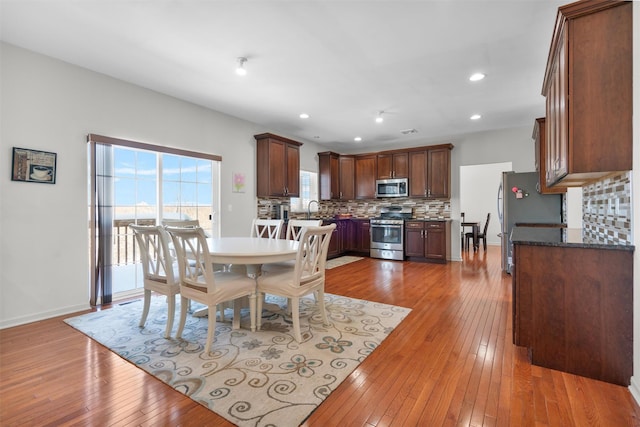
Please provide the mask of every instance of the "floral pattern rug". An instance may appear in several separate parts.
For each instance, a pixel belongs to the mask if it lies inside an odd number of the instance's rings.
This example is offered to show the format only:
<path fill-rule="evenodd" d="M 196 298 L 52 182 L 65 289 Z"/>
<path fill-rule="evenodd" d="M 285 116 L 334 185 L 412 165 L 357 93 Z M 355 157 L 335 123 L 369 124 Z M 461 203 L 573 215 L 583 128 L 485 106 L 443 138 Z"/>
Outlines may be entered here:
<path fill-rule="evenodd" d="M 215 341 L 210 352 L 203 352 L 207 331 L 207 318 L 188 316 L 182 339 L 163 339 L 168 307 L 164 296 L 154 296 L 145 327 L 141 329 L 138 324 L 142 311 L 142 300 L 124 303 L 109 309 L 66 319 L 66 323 L 99 342 L 129 361 L 238 426 L 299 426 L 343 380 L 378 346 L 409 313 L 411 309 L 329 294 L 324 294 L 329 325 L 323 325 L 316 302 L 312 297 L 303 299 L 300 304 L 303 343 L 298 344 L 293 337 L 291 320 L 286 311 L 286 299 L 267 296 L 271 311 L 263 311 L 262 331 L 250 332 L 248 311 L 242 310 L 241 329 L 231 330 L 232 309 L 226 311 L 225 321 L 216 323 Z M 171 337 L 175 337 L 179 314 L 179 303 Z M 192 309 L 198 308 L 194 302 Z"/>

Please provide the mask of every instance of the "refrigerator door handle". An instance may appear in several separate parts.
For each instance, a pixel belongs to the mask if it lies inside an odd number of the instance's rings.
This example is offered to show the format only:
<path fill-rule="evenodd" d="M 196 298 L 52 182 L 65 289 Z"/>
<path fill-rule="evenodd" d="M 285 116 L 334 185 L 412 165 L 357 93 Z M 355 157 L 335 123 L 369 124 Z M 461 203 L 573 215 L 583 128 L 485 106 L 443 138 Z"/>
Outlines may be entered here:
<path fill-rule="evenodd" d="M 502 229 L 503 219 L 503 184 L 504 183 L 500 182 L 498 190 L 497 201 L 497 206 L 498 218 L 501 225 L 501 229 Z"/>

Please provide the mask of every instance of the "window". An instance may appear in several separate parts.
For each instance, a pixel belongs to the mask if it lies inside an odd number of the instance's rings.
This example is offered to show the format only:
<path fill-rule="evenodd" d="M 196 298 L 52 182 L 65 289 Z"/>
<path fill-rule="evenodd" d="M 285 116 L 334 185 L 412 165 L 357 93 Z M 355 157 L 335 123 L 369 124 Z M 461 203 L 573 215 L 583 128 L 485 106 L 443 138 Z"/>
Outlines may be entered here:
<path fill-rule="evenodd" d="M 300 170 L 300 198 L 290 198 L 290 210 L 293 212 L 307 212 L 308 207 L 311 200 L 318 200 L 318 174 L 315 172 Z M 318 204 L 314 203 L 312 206 L 312 212 L 317 212 L 318 208 Z"/>

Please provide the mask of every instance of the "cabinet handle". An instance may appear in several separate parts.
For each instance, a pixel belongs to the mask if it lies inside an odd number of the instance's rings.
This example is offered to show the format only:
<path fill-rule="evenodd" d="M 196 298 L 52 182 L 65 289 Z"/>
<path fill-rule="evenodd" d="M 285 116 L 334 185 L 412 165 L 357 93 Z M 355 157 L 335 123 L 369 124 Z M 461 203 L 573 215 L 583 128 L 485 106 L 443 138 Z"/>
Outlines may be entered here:
<path fill-rule="evenodd" d="M 427 195 L 427 189 L 425 189 L 424 192 L 425 198 Z"/>
<path fill-rule="evenodd" d="M 342 199 L 343 195 L 342 191 L 340 191 L 339 196 L 340 199 Z"/>

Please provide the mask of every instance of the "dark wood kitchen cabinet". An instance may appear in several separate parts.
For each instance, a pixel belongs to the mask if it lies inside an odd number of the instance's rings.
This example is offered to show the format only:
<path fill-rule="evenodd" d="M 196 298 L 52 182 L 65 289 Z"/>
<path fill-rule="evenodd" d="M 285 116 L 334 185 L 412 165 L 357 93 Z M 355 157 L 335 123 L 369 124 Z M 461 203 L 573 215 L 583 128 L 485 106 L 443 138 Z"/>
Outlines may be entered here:
<path fill-rule="evenodd" d="M 355 160 L 354 156 L 342 155 L 332 152 L 324 152 L 318 153 L 319 161 L 320 187 L 320 200 L 351 200 L 355 199 Z"/>
<path fill-rule="evenodd" d="M 408 178 L 408 152 L 404 151 L 404 152 L 391 153 L 377 154 L 377 178 L 380 179 L 403 178 Z"/>
<path fill-rule="evenodd" d="M 334 258 L 342 255 L 348 251 L 353 239 L 352 234 L 351 219 L 339 219 L 335 220 L 324 220 L 322 225 L 328 225 L 334 223 L 337 225 L 333 232 L 329 243 L 328 254 L 328 258 Z"/>
<path fill-rule="evenodd" d="M 375 199 L 376 165 L 376 156 L 372 154 L 370 155 L 355 155 L 355 199 Z"/>
<path fill-rule="evenodd" d="M 533 364 L 628 387 L 633 370 L 633 251 L 608 248 L 560 247 L 514 242 L 512 279 L 513 329 L 513 341 L 515 345 L 526 347 Z"/>
<path fill-rule="evenodd" d="M 535 145 L 534 151 L 535 155 L 535 167 L 538 174 L 538 182 L 537 191 L 541 194 L 551 194 L 566 193 L 566 188 L 558 186 L 550 187 L 547 186 L 547 157 L 546 134 L 546 124 L 545 118 L 536 118 L 534 126 L 534 130 L 532 135 Z"/>
<path fill-rule="evenodd" d="M 411 221 L 405 221 L 405 255 L 409 260 L 435 262 L 438 263 L 446 263 L 450 253 L 449 239 L 450 231 L 450 221 Z"/>
<path fill-rule="evenodd" d="M 632 2 L 601 0 L 589 0 L 569 4 L 559 8 L 547 63 L 542 92 L 546 99 L 546 186 L 580 186 L 614 172 L 632 170 Z"/>
<path fill-rule="evenodd" d="M 414 151 L 409 151 L 409 196 L 414 197 L 439 198 L 450 198 L 450 152 L 453 146 L 449 144 L 430 147 L 426 150 Z"/>
<path fill-rule="evenodd" d="M 350 246 L 350 251 L 369 256 L 370 250 L 370 221 L 367 219 L 352 219 L 350 224 L 352 229 L 351 234 L 353 238 L 351 248 Z"/>
<path fill-rule="evenodd" d="M 253 136 L 257 143 L 257 197 L 264 197 L 281 196 L 294 197 L 299 196 L 299 150 L 302 143 L 268 133 Z"/>

